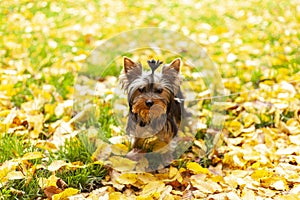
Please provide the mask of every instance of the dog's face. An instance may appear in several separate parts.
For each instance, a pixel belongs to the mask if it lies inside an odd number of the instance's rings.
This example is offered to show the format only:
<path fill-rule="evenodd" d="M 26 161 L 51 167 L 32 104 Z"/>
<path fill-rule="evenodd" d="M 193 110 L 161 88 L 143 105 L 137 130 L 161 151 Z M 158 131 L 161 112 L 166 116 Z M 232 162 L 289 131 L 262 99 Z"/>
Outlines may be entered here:
<path fill-rule="evenodd" d="M 130 112 L 132 119 L 137 125 L 139 132 L 145 131 L 143 127 L 147 127 L 147 131 L 149 131 L 149 126 L 153 133 L 161 130 L 167 119 L 168 113 L 170 110 L 171 103 L 173 102 L 176 95 L 179 90 L 180 82 L 179 74 L 181 62 L 181 59 L 175 59 L 170 65 L 164 65 L 160 73 L 154 71 L 150 72 L 143 71 L 141 64 L 134 62 L 128 58 L 124 58 L 124 70 L 120 77 L 120 81 L 124 90 L 128 92 L 128 101 L 130 109 Z"/>

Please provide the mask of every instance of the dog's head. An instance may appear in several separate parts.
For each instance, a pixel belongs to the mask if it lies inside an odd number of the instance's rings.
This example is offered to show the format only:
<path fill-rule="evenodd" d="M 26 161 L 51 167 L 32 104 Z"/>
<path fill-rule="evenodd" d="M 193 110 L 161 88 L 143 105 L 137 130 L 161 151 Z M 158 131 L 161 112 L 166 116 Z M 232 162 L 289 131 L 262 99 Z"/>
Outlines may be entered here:
<path fill-rule="evenodd" d="M 148 125 L 155 129 L 161 129 L 162 122 L 165 121 L 170 110 L 170 106 L 180 89 L 180 78 L 179 74 L 181 62 L 179 58 L 176 59 L 169 64 L 163 66 L 161 72 L 153 72 L 162 63 L 158 62 L 148 61 L 149 66 L 151 67 L 152 71 L 143 71 L 141 64 L 135 62 L 130 59 L 125 57 L 124 60 L 124 69 L 120 77 L 120 82 L 123 88 L 128 94 L 128 101 L 130 109 L 130 114 L 132 114 L 133 120 L 141 127 Z M 157 66 L 151 66 L 151 63 Z"/>

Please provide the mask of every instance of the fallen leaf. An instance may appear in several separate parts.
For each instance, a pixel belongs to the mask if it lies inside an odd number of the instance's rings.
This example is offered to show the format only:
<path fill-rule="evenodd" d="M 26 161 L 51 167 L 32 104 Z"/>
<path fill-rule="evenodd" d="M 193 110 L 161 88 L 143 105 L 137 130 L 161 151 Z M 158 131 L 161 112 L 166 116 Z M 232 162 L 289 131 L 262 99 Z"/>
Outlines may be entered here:
<path fill-rule="evenodd" d="M 69 164 L 65 162 L 67 161 L 61 160 L 55 160 L 48 166 L 48 170 L 53 172 L 59 170 L 60 168 L 68 165 Z"/>
<path fill-rule="evenodd" d="M 52 199 L 53 195 L 58 194 L 62 192 L 63 191 L 55 186 L 48 186 L 44 188 L 44 192 L 48 199 Z"/>
<path fill-rule="evenodd" d="M 154 182 L 149 182 L 148 184 L 144 186 L 140 195 L 144 196 L 148 196 L 153 195 L 155 196 L 161 193 L 165 188 L 165 184 L 163 182 L 159 181 L 152 181 Z"/>
<path fill-rule="evenodd" d="M 243 126 L 240 122 L 236 121 L 231 121 L 228 125 L 228 129 L 233 135 L 235 137 L 239 136 L 242 132 Z"/>
<path fill-rule="evenodd" d="M 52 196 L 52 200 L 67 200 L 68 198 L 69 197 L 74 195 L 78 193 L 79 191 L 79 190 L 72 188 L 68 188 L 64 190 L 64 191 L 57 194 L 55 194 Z"/>
<path fill-rule="evenodd" d="M 57 187 L 57 181 L 60 179 L 54 175 L 52 175 L 48 178 L 43 178 L 45 177 L 39 178 L 39 179 L 38 183 L 41 188 L 44 189 L 44 188 L 52 186 Z"/>
<path fill-rule="evenodd" d="M 126 147 L 124 144 L 115 144 L 111 145 L 111 150 L 114 155 L 125 155 L 127 154 L 129 149 L 127 145 Z"/>
<path fill-rule="evenodd" d="M 24 155 L 21 159 L 22 161 L 29 160 L 30 160 L 42 158 L 45 156 L 40 152 L 29 152 L 25 154 Z"/>
<path fill-rule="evenodd" d="M 257 181 L 260 181 L 260 179 L 265 178 L 271 177 L 273 174 L 273 172 L 268 171 L 270 170 L 261 169 L 257 169 L 259 170 L 255 170 L 251 175 L 252 178 Z"/>
<path fill-rule="evenodd" d="M 110 161 L 113 168 L 119 171 L 123 172 L 128 171 L 132 171 L 135 167 L 137 163 L 136 161 L 133 161 L 127 158 L 125 158 L 117 156 L 113 156 L 109 158 L 109 162 Z"/>
<path fill-rule="evenodd" d="M 117 179 L 117 181 L 121 184 L 134 184 L 137 180 L 137 176 L 138 178 L 137 174 L 129 173 L 123 173 L 125 174 L 121 174 Z"/>
<path fill-rule="evenodd" d="M 12 172 L 8 172 L 8 174 L 6 176 L 7 179 L 12 180 L 16 180 L 25 178 L 24 174 L 22 172 L 18 171 L 10 171 Z"/>
<path fill-rule="evenodd" d="M 221 192 L 222 190 L 221 186 L 217 183 L 213 181 L 209 180 L 203 180 L 199 179 L 194 175 L 192 176 L 191 177 L 191 182 L 193 186 L 202 192 L 207 194 L 211 194 L 217 192 Z"/>
<path fill-rule="evenodd" d="M 210 174 L 209 170 L 206 168 L 204 168 L 199 164 L 195 162 L 191 162 L 187 163 L 187 169 L 188 169 L 193 172 L 195 173 L 193 174 L 199 174 L 201 173 L 206 174 Z"/>

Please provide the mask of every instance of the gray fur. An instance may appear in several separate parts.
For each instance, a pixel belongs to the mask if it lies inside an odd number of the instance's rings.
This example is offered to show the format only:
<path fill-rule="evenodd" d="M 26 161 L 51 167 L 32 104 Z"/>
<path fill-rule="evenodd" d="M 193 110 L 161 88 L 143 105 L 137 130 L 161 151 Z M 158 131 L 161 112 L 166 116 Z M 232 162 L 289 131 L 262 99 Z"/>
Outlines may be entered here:
<path fill-rule="evenodd" d="M 181 120 L 181 115 L 184 111 L 183 102 L 178 102 L 175 98 L 183 98 L 180 88 L 180 84 L 181 80 L 179 74 L 179 66 L 174 67 L 170 65 L 164 65 L 160 73 L 155 71 L 161 63 L 160 61 L 153 62 L 153 60 L 148 63 L 152 71 L 143 71 L 141 64 L 126 60 L 131 65 L 128 67 L 124 66 L 124 69 L 119 78 L 121 86 L 128 95 L 129 111 L 129 116 L 127 124 L 126 132 L 134 137 L 133 147 L 136 148 L 139 142 L 145 139 L 138 137 L 138 135 L 150 129 L 159 137 L 161 141 L 169 140 L 176 136 Z M 139 88 L 143 88 L 145 91 L 142 96 L 149 98 L 160 99 L 166 106 L 167 110 L 165 114 L 158 118 L 153 120 L 148 126 L 144 127 L 144 125 L 141 127 L 142 122 L 138 115 L 132 112 L 132 108 L 134 101 L 135 93 Z M 168 99 L 164 99 L 158 94 L 155 91 L 158 87 L 163 88 L 167 93 Z M 176 60 L 180 62 L 180 60 Z"/>

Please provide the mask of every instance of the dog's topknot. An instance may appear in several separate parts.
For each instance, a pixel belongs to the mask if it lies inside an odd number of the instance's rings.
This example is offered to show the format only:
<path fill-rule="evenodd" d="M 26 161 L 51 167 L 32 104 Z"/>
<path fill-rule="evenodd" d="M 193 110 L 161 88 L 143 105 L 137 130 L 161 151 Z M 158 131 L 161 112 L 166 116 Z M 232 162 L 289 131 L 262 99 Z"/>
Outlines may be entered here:
<path fill-rule="evenodd" d="M 155 71 L 163 62 L 158 60 L 156 62 L 153 58 L 152 60 L 148 60 L 147 62 L 150 67 L 152 71 L 152 75 L 153 75 Z"/>

